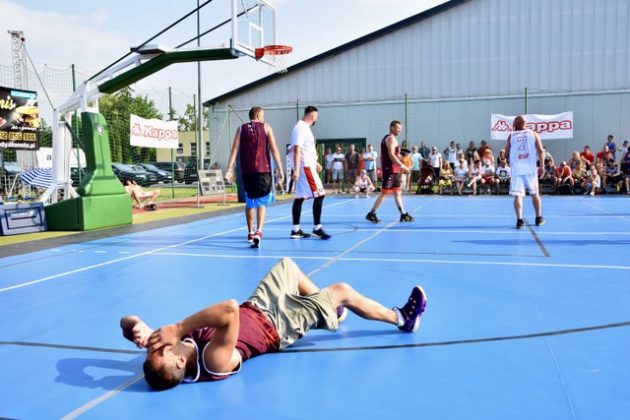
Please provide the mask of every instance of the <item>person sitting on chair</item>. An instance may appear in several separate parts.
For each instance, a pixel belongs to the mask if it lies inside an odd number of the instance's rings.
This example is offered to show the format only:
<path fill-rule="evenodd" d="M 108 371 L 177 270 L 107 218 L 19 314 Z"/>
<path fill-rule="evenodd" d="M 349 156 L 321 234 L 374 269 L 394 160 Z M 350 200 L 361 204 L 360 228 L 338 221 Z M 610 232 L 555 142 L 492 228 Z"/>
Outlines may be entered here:
<path fill-rule="evenodd" d="M 123 183 L 126 191 L 131 195 L 132 199 L 135 203 L 133 206 L 135 208 L 141 209 L 145 206 L 144 202 L 148 200 L 150 201 L 146 204 L 150 206 L 155 206 L 154 202 L 161 192 L 157 189 L 152 191 L 146 191 L 134 181 L 130 179 L 125 179 Z"/>
<path fill-rule="evenodd" d="M 335 330 L 347 314 L 346 308 L 364 319 L 379 321 L 395 325 L 403 332 L 414 332 L 419 328 L 421 316 L 427 304 L 426 294 L 420 286 L 413 287 L 410 297 L 402 307 L 389 309 L 379 303 L 360 294 L 346 283 L 339 283 L 320 289 L 300 269 L 291 258 L 282 258 L 264 277 L 248 300 L 239 306 L 235 300 L 231 299 L 210 306 L 176 323 L 153 330 L 136 315 L 124 316 L 120 322 L 123 336 L 137 345 L 148 350 L 143 368 L 146 382 L 156 390 L 170 389 L 182 382 L 215 381 L 225 379 L 239 372 L 244 361 L 265 353 L 274 352 L 289 346 L 304 336 L 310 328 Z"/>

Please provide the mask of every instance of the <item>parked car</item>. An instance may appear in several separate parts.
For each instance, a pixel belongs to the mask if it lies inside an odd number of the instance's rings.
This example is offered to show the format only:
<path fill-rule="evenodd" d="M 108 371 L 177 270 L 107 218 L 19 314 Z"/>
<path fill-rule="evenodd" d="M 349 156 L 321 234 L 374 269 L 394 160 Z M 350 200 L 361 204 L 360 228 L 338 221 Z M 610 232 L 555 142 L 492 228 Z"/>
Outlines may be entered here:
<path fill-rule="evenodd" d="M 197 161 L 190 161 L 186 164 L 184 174 L 184 180 L 185 184 L 190 184 L 198 181 L 197 165 Z"/>
<path fill-rule="evenodd" d="M 169 170 L 161 169 L 154 165 L 149 163 L 140 163 L 136 165 L 142 166 L 145 170 L 154 174 L 158 177 L 158 182 L 171 183 L 173 179 L 172 172 Z"/>
<path fill-rule="evenodd" d="M 114 173 L 122 183 L 126 179 L 130 179 L 134 181 L 139 185 L 143 186 L 147 186 L 151 184 L 147 177 L 146 173 L 139 172 L 134 169 L 129 165 L 120 163 L 112 163 L 112 168 Z"/>
<path fill-rule="evenodd" d="M 152 172 L 145 169 L 142 165 L 138 164 L 130 164 L 128 165 L 137 172 L 146 175 L 147 179 L 147 185 L 155 184 L 161 182 L 160 176 Z"/>
<path fill-rule="evenodd" d="M 166 161 L 162 162 L 155 162 L 153 165 L 159 169 L 168 171 L 172 173 L 175 181 L 180 182 L 184 182 L 184 178 L 185 170 L 186 165 L 182 162 L 179 161 L 175 162 L 171 162 Z M 174 166 L 174 172 L 172 171 Z"/>

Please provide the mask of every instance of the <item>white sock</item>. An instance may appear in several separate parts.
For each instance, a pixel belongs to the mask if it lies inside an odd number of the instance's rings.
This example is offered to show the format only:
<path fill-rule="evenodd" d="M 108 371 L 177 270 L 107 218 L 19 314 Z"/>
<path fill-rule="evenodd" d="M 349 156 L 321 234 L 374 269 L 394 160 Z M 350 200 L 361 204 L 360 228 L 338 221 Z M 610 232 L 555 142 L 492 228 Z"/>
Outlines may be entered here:
<path fill-rule="evenodd" d="M 405 322 L 404 318 L 399 308 L 393 308 L 393 309 L 397 316 L 398 321 L 397 326 L 402 326 L 406 323 Z"/>
<path fill-rule="evenodd" d="M 297 225 L 293 225 L 293 230 L 294 232 L 298 232 L 300 230 L 300 226 L 298 223 Z"/>
<path fill-rule="evenodd" d="M 322 228 L 322 225 L 320 224 L 316 225 L 315 224 L 314 230 L 318 230 Z"/>

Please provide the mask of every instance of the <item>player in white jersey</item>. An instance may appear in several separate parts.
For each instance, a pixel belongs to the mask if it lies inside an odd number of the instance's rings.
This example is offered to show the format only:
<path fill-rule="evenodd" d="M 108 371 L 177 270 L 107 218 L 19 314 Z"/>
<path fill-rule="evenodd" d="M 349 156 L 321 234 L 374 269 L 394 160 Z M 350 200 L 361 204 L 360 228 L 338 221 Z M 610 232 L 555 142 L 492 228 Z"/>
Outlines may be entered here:
<path fill-rule="evenodd" d="M 532 203 L 536 213 L 535 225 L 540 226 L 545 222 L 542 216 L 542 205 L 538 185 L 538 174 L 537 161 L 544 162 L 545 158 L 545 152 L 539 137 L 537 133 L 526 128 L 526 120 L 525 116 L 517 116 L 513 123 L 513 131 L 507 139 L 506 152 L 512 171 L 510 186 L 510 194 L 514 196 L 514 207 L 517 218 L 516 229 L 522 229 L 525 223 L 522 214 L 522 201 L 527 189 L 532 199 Z"/>
<path fill-rule="evenodd" d="M 325 192 L 318 173 L 322 169 L 317 160 L 317 154 L 314 137 L 311 128 L 316 123 L 318 116 L 318 110 L 313 106 L 307 106 L 302 119 L 296 124 L 291 133 L 291 144 L 293 148 L 294 162 L 294 169 L 292 177 L 296 184 L 295 198 L 292 209 L 293 227 L 290 237 L 294 239 L 309 238 L 311 235 L 302 231 L 300 227 L 300 220 L 302 204 L 305 199 L 314 198 L 313 209 L 314 227 L 312 235 L 319 239 L 331 239 L 329 235 L 323 230 L 321 223 L 321 214 Z"/>

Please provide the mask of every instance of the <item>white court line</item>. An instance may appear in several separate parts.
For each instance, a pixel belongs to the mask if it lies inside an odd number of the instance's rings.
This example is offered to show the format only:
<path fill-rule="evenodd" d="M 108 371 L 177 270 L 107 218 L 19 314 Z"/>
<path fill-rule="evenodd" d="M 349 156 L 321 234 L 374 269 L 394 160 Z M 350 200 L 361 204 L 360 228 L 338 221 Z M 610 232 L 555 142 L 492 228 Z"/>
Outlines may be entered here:
<path fill-rule="evenodd" d="M 630 221 L 630 218 L 623 216 L 615 215 L 613 214 L 609 211 L 598 206 L 593 203 L 589 202 L 584 203 L 590 207 L 602 211 L 603 213 L 607 213 L 608 216 L 616 217 L 617 218 L 624 221 Z"/>
<path fill-rule="evenodd" d="M 406 227 L 403 229 L 388 229 L 383 233 L 393 233 L 397 234 L 402 233 L 453 233 L 460 234 L 465 233 L 491 235 L 496 234 L 506 234 L 523 235 L 524 231 L 515 229 L 505 230 L 492 230 L 488 229 L 472 230 L 468 229 L 464 230 L 456 229 L 438 229 L 418 228 Z M 583 232 L 570 232 L 536 230 L 537 235 L 557 235 L 580 236 L 610 236 L 615 235 L 626 236 L 630 236 L 630 231 L 626 232 L 617 231 Z M 326 231 L 335 232 L 359 232 L 374 231 L 373 229 L 361 228 L 328 228 L 327 226 Z M 282 231 L 286 229 L 265 227 L 265 231 Z"/>
<path fill-rule="evenodd" d="M 104 263 L 95 264 L 53 275 L 0 289 L 0 293 L 32 285 L 49 281 L 58 278 L 77 273 L 86 271 L 139 257 L 170 249 L 222 235 L 246 229 L 243 227 L 233 229 L 214 234 L 208 235 L 202 237 L 177 244 L 151 250 L 140 253 L 103 262 Z M 291 217 L 291 214 L 271 220 L 273 222 L 285 219 Z M 331 205 L 327 207 L 335 207 L 346 203 L 342 202 Z"/>
<path fill-rule="evenodd" d="M 132 385 L 137 382 L 145 376 L 143 374 L 137 376 L 115 388 L 115 389 L 109 391 L 95 399 L 85 404 L 69 413 L 61 418 L 63 420 L 75 419 L 76 418 L 87 411 L 106 400 L 116 395 L 126 388 Z"/>
<path fill-rule="evenodd" d="M 313 270 L 307 274 L 310 278 L 311 277 L 318 272 L 330 266 L 336 262 L 342 259 L 344 255 L 346 255 L 384 232 L 401 221 L 395 221 L 391 222 L 368 237 L 356 243 L 355 244 L 328 261 Z M 414 213 L 419 209 L 426 206 L 434 200 L 429 200 L 412 210 L 412 213 Z"/>
<path fill-rule="evenodd" d="M 496 214 L 459 214 L 461 213 L 453 214 L 431 213 L 425 213 L 420 220 L 425 219 L 456 219 L 460 220 L 475 219 L 507 219 L 511 220 L 514 219 L 514 215 Z M 562 213 L 554 214 L 545 214 L 544 218 L 548 220 L 557 218 L 564 219 L 568 217 L 572 219 L 583 218 L 604 217 L 615 217 L 623 220 L 630 221 L 630 219 L 623 216 L 615 215 L 609 212 L 602 214 L 566 214 Z M 338 214 L 330 216 L 332 218 L 347 218 L 347 214 Z M 529 216 L 526 214 L 525 219 Z M 600 210 L 600 208 L 594 207 Z"/>
<path fill-rule="evenodd" d="M 310 278 L 311 277 L 318 272 L 330 266 L 341 259 L 346 255 L 365 243 L 371 240 L 382 233 L 387 229 L 399 222 L 392 222 L 385 226 L 368 237 L 356 243 L 355 244 L 339 254 L 313 270 L 307 274 Z"/>
<path fill-rule="evenodd" d="M 221 235 L 243 229 L 242 227 L 218 233 L 191 240 L 181 243 L 143 252 L 141 253 L 115 259 L 60 273 L 35 280 L 0 289 L 0 293 L 52 280 L 58 278 L 77 273 L 82 272 L 101 267 L 147 255 L 157 252 L 204 240 L 212 237 Z"/>
<path fill-rule="evenodd" d="M 281 255 L 240 255 L 218 254 L 185 253 L 175 252 L 159 252 L 151 255 L 158 256 L 174 256 L 200 258 L 237 259 L 271 259 L 290 258 L 296 260 L 323 260 L 328 261 L 333 260 L 351 262 L 403 263 L 432 264 L 484 265 L 493 266 L 518 266 L 560 268 L 595 269 L 630 270 L 630 266 L 614 265 L 570 264 L 554 263 L 501 262 L 497 261 L 461 260 L 454 260 L 446 259 L 442 260 L 432 259 L 390 258 L 343 257 L 309 256 L 300 256 L 302 255 L 290 256 L 285 254 Z"/>

